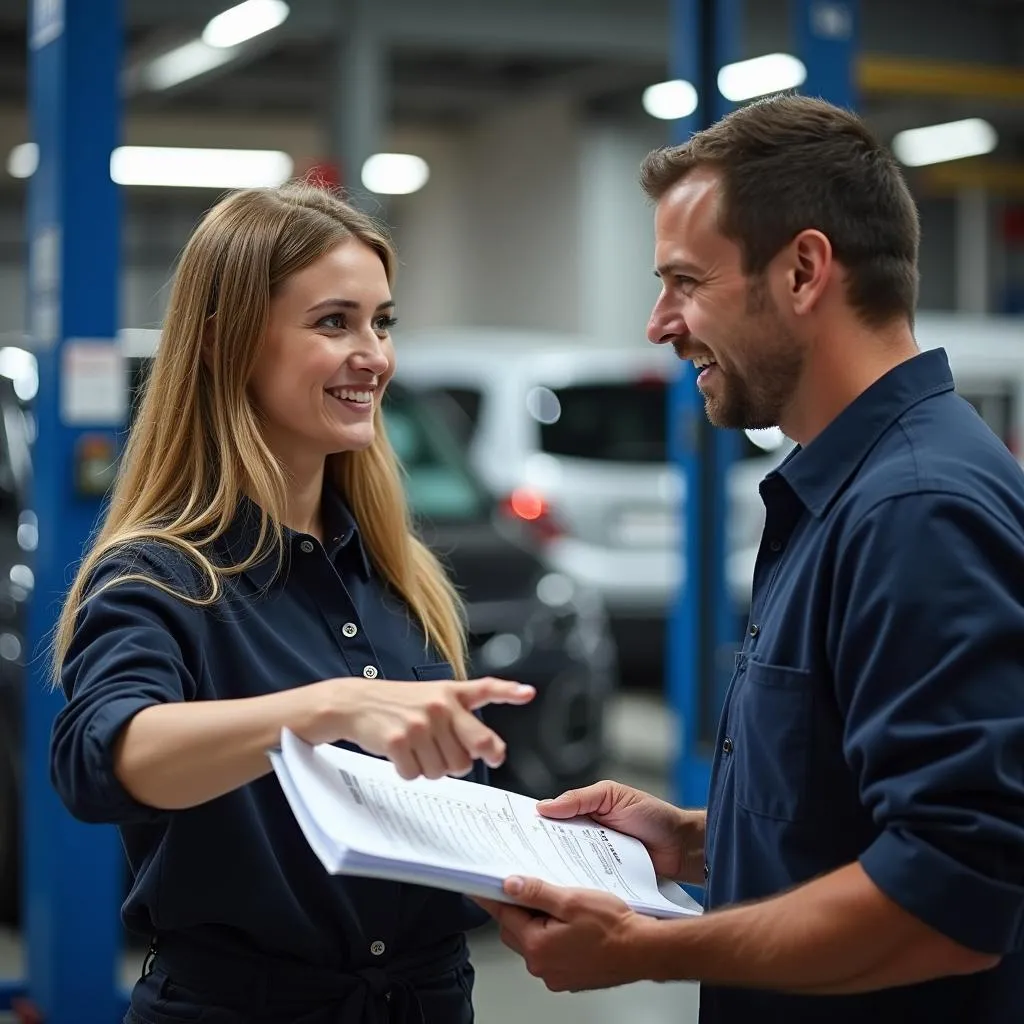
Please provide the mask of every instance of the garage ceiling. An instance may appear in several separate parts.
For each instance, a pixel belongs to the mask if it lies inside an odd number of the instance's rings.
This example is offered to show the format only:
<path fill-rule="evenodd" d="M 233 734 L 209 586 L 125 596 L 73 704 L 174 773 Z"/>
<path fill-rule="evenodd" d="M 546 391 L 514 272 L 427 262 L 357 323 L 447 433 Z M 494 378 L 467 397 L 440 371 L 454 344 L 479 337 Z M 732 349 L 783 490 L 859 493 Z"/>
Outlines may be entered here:
<path fill-rule="evenodd" d="M 393 125 L 412 126 L 471 122 L 528 92 L 572 93 L 583 106 L 609 117 L 643 119 L 638 97 L 645 86 L 666 76 L 668 0 L 373 0 L 367 5 L 374 30 L 386 46 L 390 79 L 387 106 Z M 862 0 L 862 108 L 879 132 L 887 136 L 902 128 L 965 116 L 985 116 L 1000 132 L 999 161 L 1024 159 L 1024 2 L 1020 0 Z M 354 17 L 355 4 L 341 0 L 291 0 L 291 15 L 279 29 L 251 41 L 238 60 L 169 90 L 154 92 L 138 87 L 138 69 L 153 56 L 198 36 L 209 19 L 231 5 L 231 0 L 125 0 L 125 89 L 128 114 L 312 119 L 328 119 L 340 37 Z M 26 7 L 24 0 L 0 0 L 0 109 L 24 108 Z M 746 0 L 743 57 L 789 47 L 787 0 Z M 979 73 L 983 65 L 1000 68 L 999 75 Z M 949 71 L 952 65 L 966 68 L 960 79 Z"/>

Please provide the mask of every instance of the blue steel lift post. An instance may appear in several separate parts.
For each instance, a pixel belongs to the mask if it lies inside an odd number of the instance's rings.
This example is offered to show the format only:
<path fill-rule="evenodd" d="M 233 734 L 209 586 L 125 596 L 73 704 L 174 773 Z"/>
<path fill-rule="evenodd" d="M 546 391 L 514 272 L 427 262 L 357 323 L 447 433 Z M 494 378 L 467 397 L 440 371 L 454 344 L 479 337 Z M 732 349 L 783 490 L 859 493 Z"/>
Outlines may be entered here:
<path fill-rule="evenodd" d="M 33 496 L 39 531 L 27 653 L 25 763 L 23 799 L 23 929 L 26 940 L 26 980 L 0 985 L 0 1010 L 25 997 L 49 1024 L 112 1024 L 124 1014 L 124 1001 L 116 986 L 119 939 L 118 909 L 124 860 L 113 828 L 78 823 L 63 809 L 49 781 L 48 752 L 51 724 L 64 698 L 48 689 L 48 654 L 53 626 L 73 571 L 100 512 L 101 498 L 76 488 L 76 467 L 81 468 L 83 442 L 116 445 L 123 394 L 118 394 L 116 339 L 120 222 L 119 191 L 110 176 L 110 157 L 118 139 L 121 0 L 36 0 L 31 6 L 29 34 L 29 89 L 32 138 L 39 146 L 39 162 L 28 188 L 29 326 L 39 364 Z"/>
<path fill-rule="evenodd" d="M 738 453 L 738 434 L 709 427 L 691 369 L 687 368 L 670 395 L 671 450 L 685 481 L 683 554 L 686 571 L 674 611 L 668 642 L 669 693 L 682 730 L 674 779 L 674 797 L 685 806 L 703 806 L 707 796 L 716 725 L 732 666 L 729 648 L 737 646 L 737 619 L 726 587 L 724 526 L 728 512 L 727 477 L 729 466 Z M 678 142 L 725 113 L 728 108 L 717 87 L 717 69 L 736 57 L 742 14 L 742 0 L 672 0 L 672 76 L 696 83 L 702 103 L 695 115 L 677 122 Z M 859 0 L 791 0 L 790 10 L 797 54 L 806 66 L 807 78 L 800 91 L 851 109 L 855 108 L 854 61 L 859 22 Z"/>
<path fill-rule="evenodd" d="M 836 105 L 855 110 L 857 103 L 855 84 L 855 58 L 857 41 L 859 37 L 860 0 L 791 0 L 791 14 L 797 54 L 803 62 L 807 72 L 806 79 L 800 90 L 804 95 L 820 97 Z"/>
<path fill-rule="evenodd" d="M 673 780 L 674 799 L 686 806 L 704 806 L 707 798 L 712 750 L 720 707 L 732 665 L 732 651 L 737 645 L 738 617 L 727 587 L 725 572 L 725 528 L 728 514 L 727 475 L 739 445 L 737 433 L 712 427 L 707 420 L 692 366 L 687 363 L 669 394 L 670 454 L 680 468 L 683 480 L 683 555 L 684 576 L 672 613 L 668 637 L 669 699 L 677 714 L 681 736 Z M 671 0 L 671 77 L 689 81 L 697 87 L 699 106 L 692 116 L 675 121 L 674 142 L 681 142 L 724 115 L 730 107 L 717 88 L 717 69 L 736 58 L 743 0 Z"/>

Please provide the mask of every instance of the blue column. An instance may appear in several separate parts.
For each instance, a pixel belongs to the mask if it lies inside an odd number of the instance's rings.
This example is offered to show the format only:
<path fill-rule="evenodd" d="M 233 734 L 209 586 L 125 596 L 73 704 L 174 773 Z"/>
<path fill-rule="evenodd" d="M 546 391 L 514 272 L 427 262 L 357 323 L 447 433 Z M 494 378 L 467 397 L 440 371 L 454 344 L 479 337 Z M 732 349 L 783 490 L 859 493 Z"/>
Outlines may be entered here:
<path fill-rule="evenodd" d="M 668 694 L 680 725 L 680 754 L 674 770 L 674 798 L 684 805 L 703 806 L 707 797 L 713 742 L 728 672 L 721 654 L 737 644 L 737 618 L 726 588 L 725 567 L 726 480 L 736 447 L 735 434 L 709 426 L 692 366 L 687 365 L 669 395 L 670 453 L 680 468 L 684 482 L 683 581 L 670 620 L 667 651 L 669 676 Z M 717 89 L 717 72 L 722 65 L 736 59 L 743 0 L 671 0 L 671 77 L 685 79 L 697 87 L 700 103 L 693 116 L 674 122 L 674 141 L 681 142 L 724 115 L 730 107 Z"/>
<path fill-rule="evenodd" d="M 859 19 L 859 0 L 792 0 L 791 10 L 797 54 L 807 67 L 807 78 L 800 91 L 806 95 L 820 97 L 836 105 L 852 109 L 858 105 L 855 84 L 855 49 L 858 37 Z"/>
<path fill-rule="evenodd" d="M 49 782 L 48 753 L 51 724 L 64 698 L 49 690 L 48 659 L 51 632 L 68 584 L 100 510 L 100 499 L 75 489 L 75 460 L 83 441 L 112 441 L 120 418 L 116 373 L 117 288 L 120 240 L 118 190 L 109 177 L 110 155 L 118 136 L 121 13 L 119 0 L 34 0 L 29 35 L 29 89 L 32 138 L 39 146 L 39 165 L 28 186 L 28 233 L 30 249 L 29 325 L 39 362 L 38 434 L 34 452 L 34 504 L 40 526 L 29 634 L 31 659 L 27 682 L 26 721 L 24 923 L 27 939 L 27 995 L 49 1024 L 112 1024 L 124 1013 L 116 982 L 123 858 L 114 828 L 79 824 L 64 811 Z"/>

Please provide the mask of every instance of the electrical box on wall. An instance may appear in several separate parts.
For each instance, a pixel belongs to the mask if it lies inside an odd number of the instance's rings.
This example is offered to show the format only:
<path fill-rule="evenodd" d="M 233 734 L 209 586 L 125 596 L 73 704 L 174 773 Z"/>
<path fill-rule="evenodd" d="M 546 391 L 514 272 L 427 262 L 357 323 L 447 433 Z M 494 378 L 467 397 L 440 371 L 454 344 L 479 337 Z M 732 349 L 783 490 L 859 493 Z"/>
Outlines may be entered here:
<path fill-rule="evenodd" d="M 94 498 L 102 498 L 109 492 L 116 478 L 118 453 L 116 434 L 104 432 L 84 434 L 77 440 L 74 451 L 74 484 L 75 492 L 79 497 Z"/>

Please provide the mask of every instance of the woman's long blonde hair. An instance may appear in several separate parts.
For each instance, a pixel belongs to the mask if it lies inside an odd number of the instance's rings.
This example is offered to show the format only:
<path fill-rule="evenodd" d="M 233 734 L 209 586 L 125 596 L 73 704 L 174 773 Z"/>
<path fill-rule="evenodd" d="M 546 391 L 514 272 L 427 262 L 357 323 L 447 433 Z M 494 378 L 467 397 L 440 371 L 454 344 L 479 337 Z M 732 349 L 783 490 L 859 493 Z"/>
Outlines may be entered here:
<path fill-rule="evenodd" d="M 125 450 L 106 517 L 77 574 L 59 618 L 54 638 L 53 669 L 55 684 L 68 652 L 90 578 L 101 561 L 115 550 L 147 541 L 165 542 L 186 553 L 210 584 L 207 594 L 179 594 L 193 604 L 208 605 L 220 598 L 223 578 L 244 570 L 273 550 L 283 556 L 282 524 L 288 486 L 285 472 L 263 439 L 258 410 L 250 403 L 247 387 L 267 326 L 271 299 L 280 284 L 346 240 L 356 238 L 379 254 L 390 283 L 394 279 L 395 253 L 382 228 L 327 190 L 308 184 L 292 183 L 275 189 L 244 190 L 232 194 L 209 211 L 184 249 L 175 278 L 158 349 Z M 386 435 L 378 407 L 374 442 L 367 449 L 330 456 L 327 470 L 352 511 L 377 572 L 403 597 L 428 639 L 452 665 L 455 678 L 465 678 L 465 636 L 463 610 L 455 590 L 435 557 L 413 533 L 398 462 Z M 208 545 L 226 532 L 245 494 L 261 509 L 259 539 L 253 552 L 241 565 L 217 565 L 207 554 Z M 119 577 L 110 584 L 142 578 L 167 590 L 163 583 L 135 574 Z"/>

